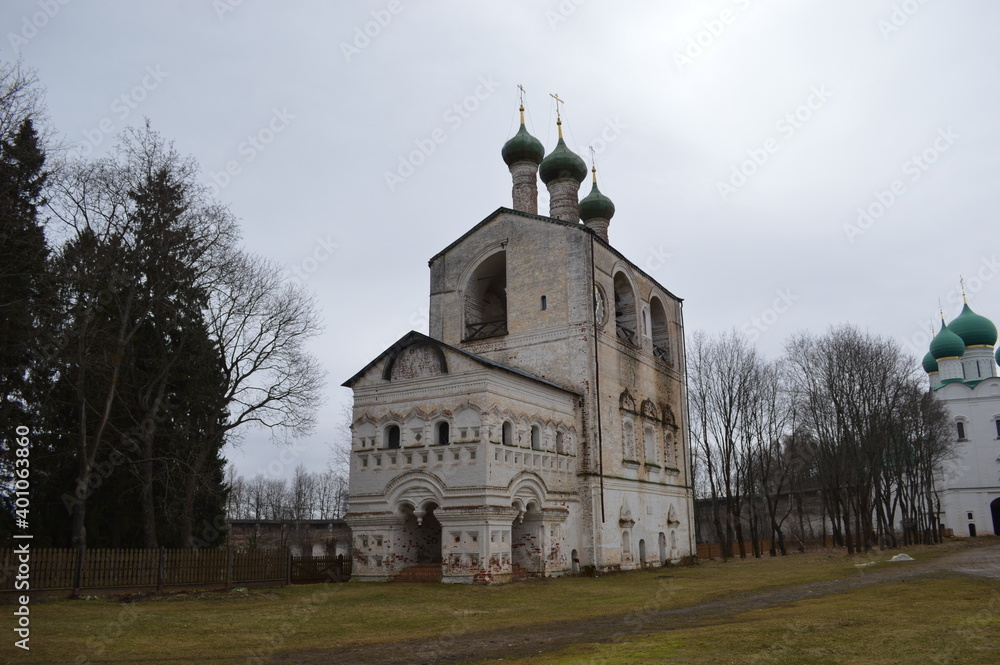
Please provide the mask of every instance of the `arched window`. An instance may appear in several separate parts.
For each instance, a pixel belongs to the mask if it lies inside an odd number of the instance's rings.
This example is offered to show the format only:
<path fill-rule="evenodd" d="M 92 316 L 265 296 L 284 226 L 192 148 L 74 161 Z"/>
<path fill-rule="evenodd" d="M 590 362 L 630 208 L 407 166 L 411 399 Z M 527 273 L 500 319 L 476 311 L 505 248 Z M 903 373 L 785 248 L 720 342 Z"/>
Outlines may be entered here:
<path fill-rule="evenodd" d="M 565 449 L 564 436 L 563 432 L 559 431 L 556 434 L 556 452 L 561 454 L 565 453 Z"/>
<path fill-rule="evenodd" d="M 630 283 L 623 273 L 618 272 L 614 278 L 614 289 L 616 333 L 618 338 L 633 345 L 638 345 L 638 340 L 636 334 L 636 299 Z"/>
<path fill-rule="evenodd" d="M 540 428 L 536 425 L 531 426 L 531 446 L 532 450 L 541 450 L 541 441 Z"/>
<path fill-rule="evenodd" d="M 965 423 L 962 421 L 957 421 L 956 426 L 957 424 L 957 430 L 958 438 L 961 442 L 966 439 Z"/>
<path fill-rule="evenodd" d="M 448 444 L 450 441 L 450 427 L 448 421 L 442 421 L 437 426 L 437 443 L 441 445 Z"/>
<path fill-rule="evenodd" d="M 655 433 L 652 427 L 646 426 L 644 430 L 645 463 L 653 464 L 657 463 L 656 454 L 656 448 Z"/>
<path fill-rule="evenodd" d="M 513 429 L 512 424 L 508 421 L 504 421 L 502 428 L 502 441 L 503 445 L 512 445 L 513 439 Z"/>
<path fill-rule="evenodd" d="M 998 418 L 994 420 L 994 422 L 996 431 L 996 435 L 999 440 L 1000 438 L 1000 418 Z"/>
<path fill-rule="evenodd" d="M 384 430 L 383 435 L 383 447 L 389 449 L 398 449 L 400 446 L 400 428 L 396 425 L 391 425 Z"/>
<path fill-rule="evenodd" d="M 626 460 L 637 461 L 635 433 L 633 424 L 630 420 L 626 420 L 623 424 L 623 458 Z"/>
<path fill-rule="evenodd" d="M 465 287 L 464 295 L 465 331 L 465 341 L 483 339 L 507 334 L 506 255 L 503 250 L 489 256 L 475 269 Z"/>
<path fill-rule="evenodd" d="M 679 466 L 676 443 L 672 432 L 666 432 L 664 436 L 664 449 L 665 461 L 667 465 L 675 468 Z"/>
<path fill-rule="evenodd" d="M 654 297 L 651 301 L 652 337 L 653 353 L 656 358 L 669 362 L 669 354 L 670 352 L 668 322 L 663 305 L 658 298 Z"/>

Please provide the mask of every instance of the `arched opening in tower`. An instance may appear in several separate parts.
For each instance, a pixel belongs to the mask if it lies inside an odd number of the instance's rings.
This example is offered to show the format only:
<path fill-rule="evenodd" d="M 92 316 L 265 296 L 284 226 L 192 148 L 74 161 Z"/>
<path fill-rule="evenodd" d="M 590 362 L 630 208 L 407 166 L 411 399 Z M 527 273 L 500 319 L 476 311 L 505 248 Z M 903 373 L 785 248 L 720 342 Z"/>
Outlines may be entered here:
<path fill-rule="evenodd" d="M 616 331 L 618 338 L 632 345 L 637 345 L 638 341 L 636 334 L 637 324 L 635 298 L 631 285 L 623 273 L 617 273 L 614 278 L 615 321 Z"/>
<path fill-rule="evenodd" d="M 486 258 L 475 270 L 470 277 L 464 291 L 465 341 L 488 338 L 507 334 L 506 255 L 505 251 L 500 251 Z"/>
<path fill-rule="evenodd" d="M 664 307 L 658 298 L 651 298 L 650 306 L 652 323 L 652 349 L 655 357 L 661 360 L 667 361 L 669 357 L 669 336 L 667 319 Z"/>

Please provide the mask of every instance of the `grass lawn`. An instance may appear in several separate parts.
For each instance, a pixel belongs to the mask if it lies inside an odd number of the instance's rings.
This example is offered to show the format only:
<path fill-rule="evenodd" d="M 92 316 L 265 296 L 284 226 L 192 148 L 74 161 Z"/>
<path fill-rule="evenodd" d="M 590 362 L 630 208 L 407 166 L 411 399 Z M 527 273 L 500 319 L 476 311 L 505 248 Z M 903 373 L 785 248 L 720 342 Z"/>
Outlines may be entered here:
<path fill-rule="evenodd" d="M 885 584 L 772 609 L 751 611 L 731 617 L 719 624 L 626 638 L 613 644 L 584 644 L 531 659 L 504 659 L 505 665 L 625 665 L 666 662 L 682 665 L 720 665 L 728 663 L 782 665 L 910 665 L 917 664 L 996 665 L 1000 660 L 1000 581 L 941 575 L 904 582 Z"/>
<path fill-rule="evenodd" d="M 772 559 L 719 562 L 599 577 L 535 580 L 498 587 L 420 584 L 367 584 L 313 585 L 244 592 L 211 592 L 151 597 L 128 603 L 106 598 L 32 603 L 31 659 L 23 659 L 10 642 L 2 648 L 5 662 L 163 664 L 247 662 L 253 654 L 287 654 L 414 639 L 460 639 L 461 634 L 502 628 L 688 606 L 774 588 L 861 574 L 893 563 L 860 568 L 855 564 L 889 559 L 896 551 L 865 556 L 820 553 Z M 876 651 L 889 644 L 885 629 L 923 653 L 940 642 L 943 633 L 925 630 L 930 622 L 950 621 L 951 634 L 961 627 L 975 635 L 993 632 L 994 643 L 1000 643 L 996 614 L 1000 613 L 1000 587 L 997 582 L 955 578 L 876 586 L 818 601 L 736 615 L 725 624 L 630 638 L 629 645 L 585 646 L 588 657 L 607 652 L 605 663 L 646 662 L 660 654 L 681 663 L 713 662 L 835 663 L 861 660 L 829 660 L 819 653 L 806 660 L 780 659 L 797 650 L 796 644 L 815 644 L 820 630 L 845 648 Z M 970 545 L 961 541 L 939 546 L 904 550 L 919 560 L 935 558 Z M 580 654 L 568 653 L 537 660 L 504 662 L 581 663 Z M 717 646 L 716 659 L 690 659 L 698 657 Z M 866 663 L 923 662 L 927 660 L 872 660 Z M 992 615 L 976 615 L 988 605 Z M 734 654 L 756 654 L 753 661 Z M 946 662 L 981 662 L 958 659 Z"/>

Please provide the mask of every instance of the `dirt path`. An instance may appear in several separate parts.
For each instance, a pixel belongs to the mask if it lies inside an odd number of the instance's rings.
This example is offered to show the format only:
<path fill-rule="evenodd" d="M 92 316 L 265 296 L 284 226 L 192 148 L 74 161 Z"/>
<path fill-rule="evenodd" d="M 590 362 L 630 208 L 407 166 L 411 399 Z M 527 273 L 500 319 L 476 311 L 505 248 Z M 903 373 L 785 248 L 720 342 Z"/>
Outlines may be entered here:
<path fill-rule="evenodd" d="M 709 623 L 747 611 L 779 606 L 803 600 L 889 582 L 937 573 L 969 575 L 1000 579 L 1000 545 L 966 550 L 927 562 L 880 563 L 874 566 L 858 568 L 858 573 L 843 578 L 805 584 L 687 607 L 589 619 L 538 624 L 528 632 L 521 628 L 482 632 L 457 633 L 433 639 L 374 645 L 338 650 L 275 656 L 272 663 L 307 665 L 441 665 L 537 654 L 576 644 L 607 641 L 640 633 L 657 632 Z"/>

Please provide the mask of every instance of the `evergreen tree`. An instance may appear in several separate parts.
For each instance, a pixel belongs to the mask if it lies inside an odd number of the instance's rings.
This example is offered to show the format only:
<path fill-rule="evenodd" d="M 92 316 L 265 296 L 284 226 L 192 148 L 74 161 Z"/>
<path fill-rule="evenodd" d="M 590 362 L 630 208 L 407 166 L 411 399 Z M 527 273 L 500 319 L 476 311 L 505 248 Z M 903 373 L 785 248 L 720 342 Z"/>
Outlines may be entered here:
<path fill-rule="evenodd" d="M 25 426 L 34 434 L 40 426 L 32 408 L 45 388 L 41 385 L 43 370 L 36 340 L 48 298 L 46 267 L 49 251 L 38 209 L 45 203 L 44 191 L 47 175 L 44 169 L 45 155 L 30 116 L 22 121 L 13 136 L 0 136 L 0 420 L 4 425 L 0 438 L 4 459 L 2 466 L 3 481 L 9 481 L 12 468 L 12 442 L 17 426 Z M 4 482 L 2 487 L 9 488 L 10 482 Z M 5 501 L 10 496 L 4 491 Z"/>

